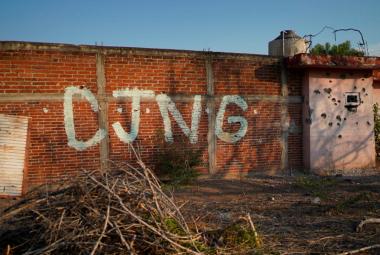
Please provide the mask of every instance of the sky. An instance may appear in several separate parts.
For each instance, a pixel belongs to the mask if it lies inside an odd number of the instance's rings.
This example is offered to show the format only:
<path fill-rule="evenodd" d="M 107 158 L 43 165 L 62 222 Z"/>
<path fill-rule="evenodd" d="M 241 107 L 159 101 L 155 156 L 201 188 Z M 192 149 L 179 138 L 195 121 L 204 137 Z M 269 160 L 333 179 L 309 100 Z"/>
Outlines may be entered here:
<path fill-rule="evenodd" d="M 281 30 L 291 29 L 301 36 L 318 33 L 325 25 L 336 29 L 345 28 L 355 28 L 361 31 L 368 45 L 370 55 L 380 55 L 380 1 L 376 0 L 353 1 L 349 0 L 310 0 L 306 1 L 292 0 L 264 0 L 259 1 L 237 0 L 233 1 L 221 0 L 187 0 L 137 0 L 133 1 L 123 0 L 23 0 L 0 0 L 0 41 L 27 41 L 116 46 L 216 51 L 267 54 L 268 42 L 278 36 Z M 354 32 L 340 32 L 336 34 L 336 41 L 331 30 L 327 29 L 313 39 L 313 43 L 339 43 L 350 39 L 355 47 L 360 40 L 359 34 Z"/>

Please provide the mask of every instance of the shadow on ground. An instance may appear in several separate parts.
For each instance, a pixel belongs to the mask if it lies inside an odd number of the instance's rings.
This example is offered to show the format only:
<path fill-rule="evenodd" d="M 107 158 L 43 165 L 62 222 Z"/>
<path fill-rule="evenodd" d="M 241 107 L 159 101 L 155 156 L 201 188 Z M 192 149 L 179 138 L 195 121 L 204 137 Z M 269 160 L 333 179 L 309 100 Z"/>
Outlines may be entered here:
<path fill-rule="evenodd" d="M 284 254 L 333 254 L 379 243 L 380 239 L 380 226 L 370 226 L 360 234 L 354 230 L 360 221 L 366 218 L 380 218 L 380 176 L 352 177 L 331 177 L 325 178 L 305 176 L 306 177 L 256 177 L 251 179 L 237 180 L 201 180 L 190 186 L 180 188 L 174 191 L 174 196 L 178 203 L 184 203 L 183 209 L 186 216 L 193 219 L 199 227 L 220 228 L 233 222 L 241 216 L 250 213 L 264 241 L 264 245 L 270 250 Z M 378 249 L 370 252 L 361 254 L 380 254 Z"/>

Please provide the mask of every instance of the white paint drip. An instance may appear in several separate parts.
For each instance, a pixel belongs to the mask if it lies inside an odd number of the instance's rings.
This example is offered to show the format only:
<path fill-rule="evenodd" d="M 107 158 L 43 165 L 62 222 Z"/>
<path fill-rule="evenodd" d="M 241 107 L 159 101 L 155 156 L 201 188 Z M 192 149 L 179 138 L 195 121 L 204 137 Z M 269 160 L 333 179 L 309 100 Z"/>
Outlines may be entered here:
<path fill-rule="evenodd" d="M 72 98 L 74 94 L 79 94 L 89 102 L 93 111 L 98 112 L 99 107 L 97 101 L 95 97 L 90 90 L 86 89 L 87 88 L 82 89 L 72 86 L 65 88 L 64 101 L 64 118 L 65 130 L 67 135 L 68 141 L 68 145 L 80 151 L 84 150 L 89 147 L 95 145 L 101 141 L 105 137 L 107 133 L 105 129 L 99 129 L 93 137 L 86 141 L 81 141 L 76 139 L 75 128 L 73 113 L 73 109 Z"/>
<path fill-rule="evenodd" d="M 130 90 L 128 88 L 123 90 L 113 91 L 113 97 L 132 97 L 132 109 L 131 124 L 130 133 L 125 132 L 120 122 L 116 122 L 112 124 L 112 126 L 116 134 L 122 142 L 126 143 L 130 143 L 134 141 L 137 137 L 139 129 L 140 119 L 140 102 L 142 97 L 149 98 L 154 97 L 154 92 L 150 90 L 140 90 L 136 88 Z"/>
<path fill-rule="evenodd" d="M 223 121 L 226 107 L 229 103 L 233 103 L 239 106 L 243 111 L 247 110 L 248 106 L 244 99 L 237 95 L 229 95 L 223 97 L 219 110 L 216 117 L 216 121 L 215 132 L 218 138 L 226 142 L 230 143 L 234 143 L 238 141 L 245 136 L 248 128 L 248 122 L 244 117 L 240 116 L 230 116 L 227 120 L 229 124 L 236 123 L 240 123 L 240 129 L 236 132 L 232 134 L 227 132 L 224 132 L 222 128 L 223 126 Z"/>
<path fill-rule="evenodd" d="M 148 108 L 146 108 L 146 113 L 149 114 L 150 113 L 150 109 Z"/>
<path fill-rule="evenodd" d="M 48 113 L 49 110 L 48 109 L 44 107 L 43 110 L 44 113 Z"/>
<path fill-rule="evenodd" d="M 159 109 L 163 118 L 165 135 L 165 140 L 168 142 L 173 142 L 173 137 L 170 118 L 169 117 L 169 111 L 177 123 L 180 127 L 183 132 L 189 139 L 191 144 L 197 143 L 198 139 L 198 129 L 202 107 L 201 104 L 201 95 L 195 95 L 194 98 L 193 108 L 192 111 L 191 128 L 188 127 L 183 118 L 181 114 L 176 107 L 173 101 L 165 94 L 161 94 L 156 96 L 156 100 L 159 106 Z"/>
<path fill-rule="evenodd" d="M 122 107 L 118 107 L 116 111 L 117 111 L 120 115 L 123 111 Z"/>

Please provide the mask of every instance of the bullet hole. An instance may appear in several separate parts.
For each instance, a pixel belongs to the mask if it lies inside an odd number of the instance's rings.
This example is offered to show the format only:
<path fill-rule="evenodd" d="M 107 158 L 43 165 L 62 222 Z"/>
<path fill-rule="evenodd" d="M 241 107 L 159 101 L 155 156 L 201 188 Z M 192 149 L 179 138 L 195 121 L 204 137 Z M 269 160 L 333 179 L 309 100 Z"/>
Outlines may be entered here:
<path fill-rule="evenodd" d="M 367 125 L 371 126 L 370 125 L 372 124 L 368 121 L 367 120 Z"/>
<path fill-rule="evenodd" d="M 314 90 L 315 95 L 316 94 L 320 94 L 321 93 L 320 90 L 316 89 L 317 90 Z"/>
<path fill-rule="evenodd" d="M 358 125 L 360 123 L 357 122 L 354 124 Z"/>
<path fill-rule="evenodd" d="M 339 100 L 336 101 L 339 103 L 341 103 L 341 101 Z"/>
<path fill-rule="evenodd" d="M 331 123 L 330 121 L 328 125 L 331 127 L 333 125 L 332 121 Z"/>
<path fill-rule="evenodd" d="M 331 97 L 331 95 L 327 97 L 330 99 Z"/>
<path fill-rule="evenodd" d="M 342 137 L 342 135 L 338 135 L 338 138 L 341 139 Z"/>
<path fill-rule="evenodd" d="M 345 121 L 346 121 L 346 118 L 342 119 Z"/>
<path fill-rule="evenodd" d="M 324 92 L 328 94 L 330 94 L 332 90 L 331 88 L 324 88 Z"/>
<path fill-rule="evenodd" d="M 366 90 L 365 88 L 362 88 L 362 89 L 363 94 Z"/>
<path fill-rule="evenodd" d="M 322 113 L 321 116 L 321 117 L 325 119 L 327 117 L 326 113 Z"/>
<path fill-rule="evenodd" d="M 332 80 L 329 80 L 329 83 L 332 83 Z"/>
<path fill-rule="evenodd" d="M 365 101 L 361 101 L 362 105 L 364 102 Z"/>
<path fill-rule="evenodd" d="M 337 106 L 339 104 L 335 103 L 333 104 Z"/>
<path fill-rule="evenodd" d="M 365 81 L 365 79 L 363 78 L 360 80 Z"/>
<path fill-rule="evenodd" d="M 355 90 L 358 88 L 355 86 L 352 88 Z"/>
<path fill-rule="evenodd" d="M 338 121 L 337 126 L 340 126 L 340 123 Z"/>
<path fill-rule="evenodd" d="M 334 98 L 331 99 L 333 100 L 331 101 L 336 102 L 336 99 Z"/>
<path fill-rule="evenodd" d="M 341 117 L 342 116 L 338 115 L 336 117 L 337 120 L 341 121 Z"/>
<path fill-rule="evenodd" d="M 340 74 L 340 78 L 343 79 L 347 78 L 346 77 L 346 74 L 342 73 L 344 74 Z"/>
<path fill-rule="evenodd" d="M 365 93 L 365 96 L 368 96 L 368 93 Z"/>
<path fill-rule="evenodd" d="M 82 85 L 79 86 L 80 89 L 84 89 L 84 86 Z"/>

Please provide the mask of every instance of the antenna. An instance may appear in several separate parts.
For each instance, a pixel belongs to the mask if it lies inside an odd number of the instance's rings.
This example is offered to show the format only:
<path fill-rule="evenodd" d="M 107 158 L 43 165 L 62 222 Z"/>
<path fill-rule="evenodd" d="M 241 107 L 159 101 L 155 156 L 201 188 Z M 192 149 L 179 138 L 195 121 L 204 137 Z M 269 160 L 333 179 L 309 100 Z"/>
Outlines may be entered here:
<path fill-rule="evenodd" d="M 307 50 L 309 50 L 311 48 L 312 44 L 312 38 L 317 36 L 321 34 L 323 31 L 327 29 L 332 30 L 333 35 L 334 33 L 334 39 L 336 43 L 336 36 L 337 32 L 340 32 L 345 31 L 343 32 L 351 31 L 358 32 L 361 38 L 361 42 L 358 43 L 359 49 L 367 56 L 369 55 L 367 42 L 366 41 L 362 33 L 359 29 L 353 28 L 344 28 L 336 29 L 330 26 L 324 26 L 318 33 L 314 34 L 309 34 L 304 36 L 305 41 L 307 37 L 308 38 L 307 43 L 308 41 L 308 46 Z"/>

